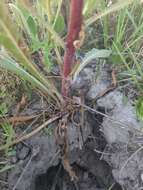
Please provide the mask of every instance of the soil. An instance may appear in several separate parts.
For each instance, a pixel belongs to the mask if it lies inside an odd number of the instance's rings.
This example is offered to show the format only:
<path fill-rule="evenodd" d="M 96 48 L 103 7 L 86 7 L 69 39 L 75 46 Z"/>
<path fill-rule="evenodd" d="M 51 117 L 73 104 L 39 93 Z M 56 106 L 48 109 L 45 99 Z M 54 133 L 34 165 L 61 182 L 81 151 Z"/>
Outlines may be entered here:
<path fill-rule="evenodd" d="M 74 190 L 78 189 L 101 190 L 107 189 L 114 185 L 113 189 L 119 190 L 121 189 L 120 185 L 116 183 L 113 177 L 111 168 L 104 160 L 100 160 L 101 154 L 96 152 L 95 149 L 97 149 L 102 152 L 106 145 L 105 139 L 99 132 L 99 125 L 102 119 L 99 115 L 98 126 L 95 126 L 95 123 L 98 117 L 90 113 L 86 113 L 88 122 L 90 129 L 90 134 L 84 138 L 86 139 L 81 150 L 74 142 L 78 143 L 75 138 L 75 134 L 77 133 L 77 130 L 75 131 L 71 129 L 69 135 L 74 135 L 73 139 L 74 143 L 70 138 L 70 146 L 69 159 L 74 171 L 78 177 L 78 181 L 71 181 L 71 180 L 68 174 L 64 169 L 62 165 L 61 160 L 60 154 L 58 154 L 58 147 L 56 144 L 54 135 L 48 137 L 43 135 L 34 137 L 29 140 L 25 142 L 26 146 L 23 144 L 17 146 L 17 154 L 15 158 L 19 160 L 15 169 L 10 172 L 8 180 L 9 189 L 26 190 L 46 190 L 57 189 L 61 190 L 65 189 Z M 36 150 L 36 154 L 32 152 Z M 17 184 L 15 188 L 13 187 Z"/>
<path fill-rule="evenodd" d="M 72 167 L 76 174 L 77 179 L 71 180 L 68 173 L 63 166 L 60 151 L 54 133 L 47 134 L 42 132 L 20 144 L 16 145 L 15 148 L 16 154 L 11 158 L 11 162 L 16 164 L 15 168 L 5 174 L 0 174 L 0 180 L 7 180 L 9 184 L 2 186 L 0 182 L 0 188 L 3 190 L 141 190 L 143 186 L 143 161 L 142 156 L 143 152 L 142 143 L 142 123 L 138 121 L 135 113 L 135 109 L 130 101 L 126 102 L 123 101 L 124 97 L 123 93 L 117 88 L 101 96 L 98 96 L 110 86 L 111 78 L 111 71 L 108 66 L 104 64 L 100 69 L 100 75 L 95 80 L 96 70 L 93 66 L 94 60 L 91 65 L 89 64 L 79 75 L 78 81 L 83 81 L 85 82 L 82 87 L 75 83 L 72 87 L 74 92 L 82 90 L 83 86 L 88 88 L 83 91 L 85 99 L 84 125 L 82 127 L 82 133 L 78 126 L 71 121 L 69 121 L 68 126 L 67 136 L 69 148 L 68 151 L 68 159 Z M 47 127 L 52 130 L 56 128 L 57 124 L 56 122 Z M 76 119 L 80 119 L 80 110 L 76 114 Z"/>

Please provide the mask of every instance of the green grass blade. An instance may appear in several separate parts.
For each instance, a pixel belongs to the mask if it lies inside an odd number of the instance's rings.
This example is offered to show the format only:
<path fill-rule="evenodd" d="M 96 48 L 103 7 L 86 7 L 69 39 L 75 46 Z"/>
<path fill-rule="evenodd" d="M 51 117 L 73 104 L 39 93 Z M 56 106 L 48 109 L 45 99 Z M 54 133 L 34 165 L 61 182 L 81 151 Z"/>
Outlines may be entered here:
<path fill-rule="evenodd" d="M 6 172 L 6 171 L 10 170 L 16 166 L 14 165 L 7 165 L 5 166 L 0 169 L 0 173 Z"/>
<path fill-rule="evenodd" d="M 22 29 L 24 29 L 29 36 L 30 38 L 31 36 L 31 32 L 28 26 L 28 24 L 20 9 L 15 5 L 14 4 L 10 4 L 10 6 L 12 9 L 15 16 L 15 18 L 20 26 L 22 25 L 23 26 Z"/>
<path fill-rule="evenodd" d="M 129 6 L 132 2 L 133 4 L 134 0 L 125 0 L 127 1 L 123 0 L 121 0 L 119 1 L 111 6 L 112 7 L 107 8 L 102 12 L 97 15 L 98 14 L 94 15 L 88 19 L 87 19 L 86 23 L 86 27 L 87 27 L 99 19 L 100 19 L 105 16 L 112 13 L 120 10 L 127 6 Z"/>
<path fill-rule="evenodd" d="M 13 25 L 13 24 L 9 17 L 7 17 L 5 10 L 6 9 L 3 3 L 0 3 L 0 26 L 3 32 L 4 33 L 1 33 L 0 41 L 1 43 L 12 55 L 19 63 L 21 65 L 32 75 L 36 78 L 48 88 L 52 97 L 53 98 L 57 100 L 57 101 L 61 101 L 61 95 L 60 95 L 55 87 L 52 82 L 47 80 L 39 71 L 34 64 L 31 63 L 25 55 L 18 45 L 18 44 L 16 40 L 13 32 L 11 29 Z M 7 20 L 5 19 L 6 17 L 7 19 Z M 10 24 L 7 24 L 8 23 Z"/>
<path fill-rule="evenodd" d="M 93 49 L 87 53 L 86 54 L 83 60 L 82 61 L 82 62 L 77 68 L 74 74 L 73 79 L 74 80 L 76 80 L 78 75 L 85 66 L 90 63 L 91 60 L 101 58 L 106 59 L 104 58 L 109 58 L 109 57 L 112 52 L 111 50 L 102 49 L 98 50 L 100 49 Z"/>
<path fill-rule="evenodd" d="M 1 53 L 0 56 L 0 67 L 3 69 L 5 69 L 16 74 L 18 76 L 24 80 L 25 80 L 31 83 L 32 86 L 37 88 L 41 90 L 47 94 L 49 94 L 51 97 L 51 94 L 48 88 L 44 85 L 38 80 L 33 76 L 30 74 L 24 69 L 17 64 L 14 60 L 10 58 L 5 56 Z"/>
<path fill-rule="evenodd" d="M 3 133 L 4 137 L 5 136 L 6 145 L 7 147 L 5 151 L 6 151 L 6 155 L 7 154 L 9 149 L 9 145 L 10 145 L 12 141 L 15 136 L 15 132 L 11 124 L 6 122 L 7 123 L 4 123 L 0 126 L 2 127 L 4 132 Z"/>
<path fill-rule="evenodd" d="M 114 47 L 118 55 L 120 56 L 121 60 L 124 64 L 126 68 L 130 74 L 131 77 L 134 82 L 141 91 L 141 88 L 136 77 L 135 73 L 134 72 L 130 67 L 128 63 L 127 63 L 125 58 L 120 51 L 114 42 L 113 43 Z"/>

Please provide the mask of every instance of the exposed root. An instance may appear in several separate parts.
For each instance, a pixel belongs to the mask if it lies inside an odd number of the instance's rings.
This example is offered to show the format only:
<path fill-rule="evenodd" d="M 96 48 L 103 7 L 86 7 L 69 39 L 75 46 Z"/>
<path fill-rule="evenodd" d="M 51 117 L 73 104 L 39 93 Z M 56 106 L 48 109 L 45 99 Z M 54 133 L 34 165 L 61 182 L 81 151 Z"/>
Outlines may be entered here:
<path fill-rule="evenodd" d="M 69 151 L 67 132 L 68 128 L 68 116 L 69 116 L 67 113 L 66 115 L 62 117 L 63 118 L 59 121 L 59 125 L 57 127 L 55 132 L 56 140 L 59 146 L 61 151 L 61 155 L 62 163 L 64 168 L 68 173 L 72 181 L 73 181 L 78 178 L 77 177 L 70 164 L 69 161 L 68 155 Z"/>

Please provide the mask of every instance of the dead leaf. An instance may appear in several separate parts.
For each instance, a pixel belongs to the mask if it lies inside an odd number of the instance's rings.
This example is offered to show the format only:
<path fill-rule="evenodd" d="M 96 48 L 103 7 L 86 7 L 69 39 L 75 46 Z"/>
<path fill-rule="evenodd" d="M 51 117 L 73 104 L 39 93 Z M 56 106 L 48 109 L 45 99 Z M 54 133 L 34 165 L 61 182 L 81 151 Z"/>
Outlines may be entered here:
<path fill-rule="evenodd" d="M 29 121 L 39 116 L 40 115 L 34 115 L 30 116 L 17 116 L 2 118 L 0 118 L 0 124 L 2 124 L 8 122 L 13 124 L 14 122 L 15 125 L 21 123 Z"/>
<path fill-rule="evenodd" d="M 16 110 L 16 115 L 18 115 L 21 109 L 22 109 L 26 106 L 27 102 L 27 98 L 23 93 L 21 100 L 17 105 Z"/>

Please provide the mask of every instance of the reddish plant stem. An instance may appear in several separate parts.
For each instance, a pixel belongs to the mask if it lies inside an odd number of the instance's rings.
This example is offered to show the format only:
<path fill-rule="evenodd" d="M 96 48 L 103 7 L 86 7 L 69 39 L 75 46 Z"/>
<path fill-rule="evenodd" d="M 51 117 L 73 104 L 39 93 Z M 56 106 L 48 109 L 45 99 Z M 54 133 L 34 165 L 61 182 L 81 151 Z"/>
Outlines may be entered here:
<path fill-rule="evenodd" d="M 63 76 L 62 85 L 62 95 L 64 96 L 68 96 L 68 77 L 71 71 L 73 63 L 74 63 L 74 58 L 75 52 L 74 41 L 77 40 L 78 40 L 80 29 L 81 31 L 82 20 L 82 16 L 83 0 L 71 0 L 70 5 L 70 15 L 69 19 L 68 32 L 66 42 L 66 48 L 64 56 Z"/>

